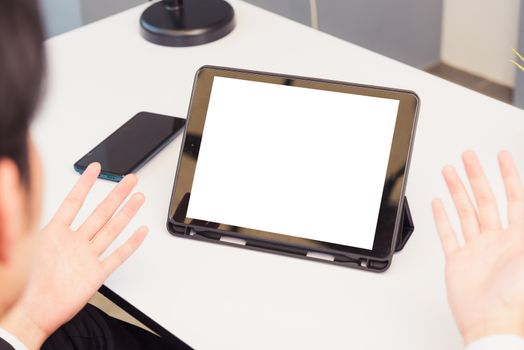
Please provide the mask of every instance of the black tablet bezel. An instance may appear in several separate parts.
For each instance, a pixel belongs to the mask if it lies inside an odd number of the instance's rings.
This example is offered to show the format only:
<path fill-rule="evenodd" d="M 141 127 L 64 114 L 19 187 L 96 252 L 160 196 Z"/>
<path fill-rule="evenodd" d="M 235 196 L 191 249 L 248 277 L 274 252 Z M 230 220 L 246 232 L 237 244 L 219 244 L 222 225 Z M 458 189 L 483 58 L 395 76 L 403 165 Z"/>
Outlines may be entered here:
<path fill-rule="evenodd" d="M 196 74 L 178 166 L 168 217 L 169 223 L 193 229 L 197 232 L 220 234 L 277 245 L 309 251 L 328 252 L 345 256 L 352 255 L 386 259 L 391 256 L 395 248 L 396 237 L 401 216 L 405 185 L 418 111 L 419 100 L 417 95 L 410 91 L 400 90 L 325 80 L 220 67 L 206 66 L 199 69 Z M 376 229 L 373 249 L 371 250 L 291 236 L 283 234 L 252 229 L 188 218 L 186 215 L 210 96 L 214 76 L 317 89 L 400 100 L 399 107 L 383 190 L 383 194 Z M 352 224 L 348 218 L 337 218 L 340 222 L 340 229 L 350 230 Z"/>

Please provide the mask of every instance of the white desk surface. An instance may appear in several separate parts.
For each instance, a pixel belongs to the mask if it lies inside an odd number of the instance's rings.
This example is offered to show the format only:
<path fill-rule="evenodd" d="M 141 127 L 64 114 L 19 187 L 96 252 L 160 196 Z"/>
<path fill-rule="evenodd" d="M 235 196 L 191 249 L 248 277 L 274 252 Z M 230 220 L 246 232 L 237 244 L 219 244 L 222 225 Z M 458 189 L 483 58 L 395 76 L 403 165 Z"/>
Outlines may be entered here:
<path fill-rule="evenodd" d="M 45 185 L 44 220 L 48 219 L 78 177 L 72 166 L 77 159 L 138 111 L 148 111 L 180 116 L 186 116 L 195 71 L 204 64 L 220 65 L 403 88 L 416 91 L 421 96 L 422 105 L 407 192 L 417 230 L 404 250 L 395 256 L 391 269 L 382 275 L 285 257 L 175 238 L 166 231 L 165 224 L 181 139 L 177 139 L 139 172 L 140 183 L 138 189 L 146 194 L 146 204 L 119 242 L 126 238 L 139 224 L 146 223 L 151 231 L 142 248 L 106 282 L 108 286 L 143 312 L 196 349 L 461 349 L 461 341 L 447 305 L 443 275 L 443 259 L 430 211 L 430 199 L 437 195 L 450 202 L 439 174 L 441 167 L 448 163 L 459 165 L 461 151 L 468 148 L 477 150 L 501 199 L 504 194 L 495 159 L 497 151 L 504 148 L 511 150 L 524 171 L 524 112 L 362 48 L 236 0 L 230 0 L 236 11 L 237 27 L 230 35 L 214 43 L 190 48 L 167 48 L 147 43 L 139 35 L 138 19 L 146 4 L 47 41 L 49 58 L 48 89 L 32 131 L 45 165 Z M 85 217 L 112 187 L 108 181 L 99 181 L 80 217 Z"/>

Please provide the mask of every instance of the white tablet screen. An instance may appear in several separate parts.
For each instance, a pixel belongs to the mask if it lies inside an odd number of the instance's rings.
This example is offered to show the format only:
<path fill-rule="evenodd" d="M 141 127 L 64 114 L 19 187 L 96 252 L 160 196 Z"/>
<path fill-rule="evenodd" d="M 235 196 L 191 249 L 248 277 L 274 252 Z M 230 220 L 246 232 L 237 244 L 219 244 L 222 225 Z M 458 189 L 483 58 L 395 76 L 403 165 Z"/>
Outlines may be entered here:
<path fill-rule="evenodd" d="M 388 162 L 399 104 L 398 100 L 364 96 L 305 88 L 219 77 L 215 77 L 212 88 L 187 214 L 191 218 L 367 249 L 372 249 Z"/>

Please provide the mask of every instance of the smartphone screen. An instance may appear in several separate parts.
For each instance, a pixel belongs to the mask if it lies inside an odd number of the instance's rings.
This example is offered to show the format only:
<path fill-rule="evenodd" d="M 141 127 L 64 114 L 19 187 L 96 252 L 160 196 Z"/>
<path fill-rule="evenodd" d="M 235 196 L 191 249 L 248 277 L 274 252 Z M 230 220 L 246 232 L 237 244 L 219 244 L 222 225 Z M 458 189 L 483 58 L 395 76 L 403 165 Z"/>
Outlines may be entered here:
<path fill-rule="evenodd" d="M 74 164 L 74 169 L 81 174 L 91 162 L 100 162 L 102 170 L 100 176 L 102 178 L 114 181 L 120 181 L 125 175 L 136 171 L 152 158 L 182 131 L 185 124 L 185 119 L 145 112 L 140 112 L 133 117 Z"/>

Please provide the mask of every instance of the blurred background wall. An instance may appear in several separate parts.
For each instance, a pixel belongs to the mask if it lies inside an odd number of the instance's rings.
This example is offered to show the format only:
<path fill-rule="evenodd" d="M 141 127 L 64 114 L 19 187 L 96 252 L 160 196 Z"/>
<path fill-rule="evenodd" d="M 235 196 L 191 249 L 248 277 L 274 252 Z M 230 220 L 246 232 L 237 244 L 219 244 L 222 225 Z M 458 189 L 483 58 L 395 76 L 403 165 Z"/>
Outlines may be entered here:
<path fill-rule="evenodd" d="M 46 25 L 47 33 L 49 37 L 74 29 L 82 25 L 83 23 L 81 15 L 80 2 L 79 0 L 39 0 Z"/>
<path fill-rule="evenodd" d="M 447 63 L 482 76 L 506 86 L 514 86 L 516 73 L 515 67 L 508 64 L 514 55 L 511 48 L 517 46 L 519 27 L 519 16 L 520 0 L 444 0 L 443 32 L 442 39 L 442 60 Z"/>
<path fill-rule="evenodd" d="M 310 26 L 408 64 L 464 85 L 480 92 L 524 108 L 524 72 L 518 71 L 509 61 L 514 58 L 511 47 L 519 47 L 524 52 L 524 10 L 521 5 L 521 0 L 308 0 L 244 0 L 258 6 L 306 25 Z M 40 0 L 46 21 L 48 37 L 54 36 L 146 2 L 145 0 Z"/>

